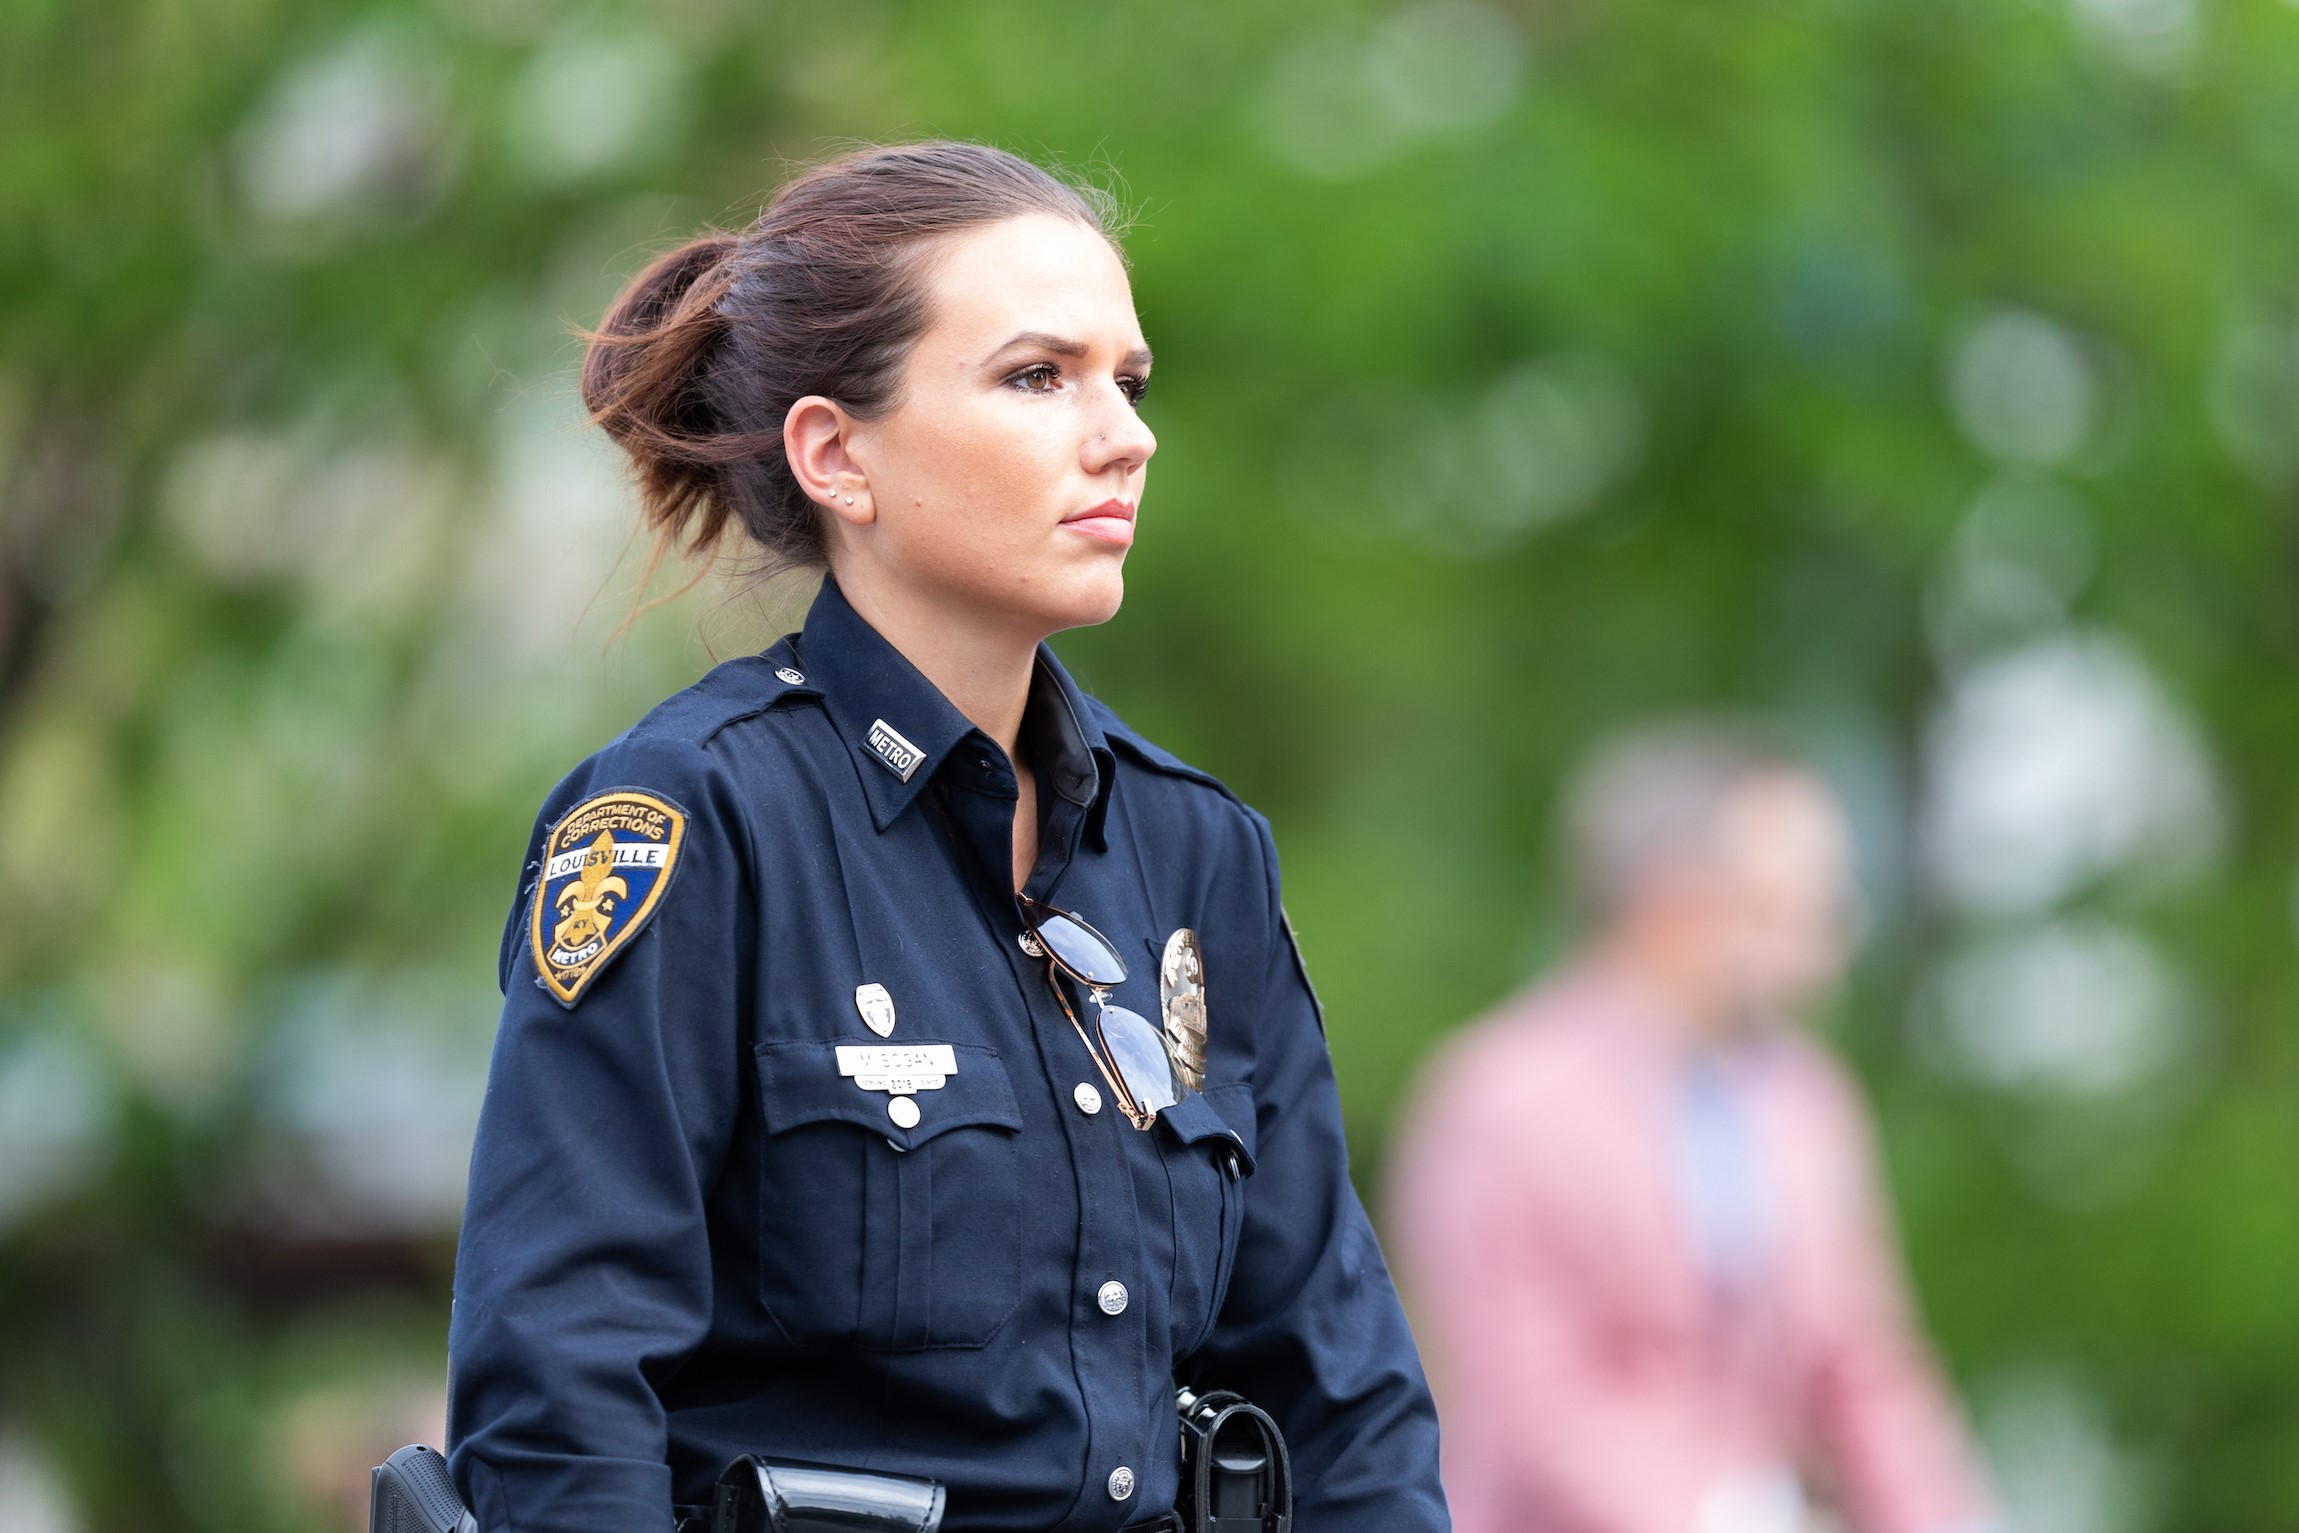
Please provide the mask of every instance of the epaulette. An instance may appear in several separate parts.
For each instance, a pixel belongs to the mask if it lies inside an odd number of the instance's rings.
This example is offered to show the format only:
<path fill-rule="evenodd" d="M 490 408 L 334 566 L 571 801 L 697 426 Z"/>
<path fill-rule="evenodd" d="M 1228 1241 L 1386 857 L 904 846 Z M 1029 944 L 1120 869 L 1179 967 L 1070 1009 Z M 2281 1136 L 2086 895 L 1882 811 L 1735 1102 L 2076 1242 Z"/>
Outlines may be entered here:
<path fill-rule="evenodd" d="M 722 662 L 692 685 L 660 703 L 634 726 L 632 734 L 654 734 L 702 745 L 732 725 L 796 700 L 820 701 L 821 693 L 794 664 L 787 638 L 763 652 Z"/>
<path fill-rule="evenodd" d="M 1189 780 L 1209 788 L 1243 808 L 1243 803 L 1227 785 L 1214 775 L 1188 763 L 1138 734 L 1104 703 L 1090 695 L 1084 700 L 1110 743 L 1143 765 L 1163 774 Z"/>

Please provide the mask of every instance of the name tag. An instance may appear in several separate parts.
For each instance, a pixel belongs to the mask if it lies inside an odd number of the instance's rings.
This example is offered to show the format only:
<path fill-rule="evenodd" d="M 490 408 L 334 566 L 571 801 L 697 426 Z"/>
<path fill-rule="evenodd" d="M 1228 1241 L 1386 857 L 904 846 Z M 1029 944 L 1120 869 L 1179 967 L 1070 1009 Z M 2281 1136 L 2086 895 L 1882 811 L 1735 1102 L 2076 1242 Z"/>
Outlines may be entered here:
<path fill-rule="evenodd" d="M 918 1045 L 837 1045 L 835 1051 L 841 1076 L 854 1079 L 860 1089 L 908 1096 L 922 1090 L 939 1090 L 956 1071 L 955 1050 L 948 1044 L 922 1044 Z"/>

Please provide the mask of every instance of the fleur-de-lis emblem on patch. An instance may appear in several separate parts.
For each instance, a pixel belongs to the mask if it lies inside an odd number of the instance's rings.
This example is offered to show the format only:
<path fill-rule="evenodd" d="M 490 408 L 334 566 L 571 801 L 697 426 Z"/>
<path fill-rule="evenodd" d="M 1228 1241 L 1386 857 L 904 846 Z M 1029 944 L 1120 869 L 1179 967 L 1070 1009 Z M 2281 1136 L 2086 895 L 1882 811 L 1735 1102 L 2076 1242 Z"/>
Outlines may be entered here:
<path fill-rule="evenodd" d="M 575 881 L 560 890 L 554 905 L 562 917 L 552 933 L 552 960 L 563 965 L 577 964 L 594 955 L 610 927 L 615 906 L 629 891 L 626 880 L 611 871 L 614 864 L 614 837 L 602 830 L 583 854 Z"/>

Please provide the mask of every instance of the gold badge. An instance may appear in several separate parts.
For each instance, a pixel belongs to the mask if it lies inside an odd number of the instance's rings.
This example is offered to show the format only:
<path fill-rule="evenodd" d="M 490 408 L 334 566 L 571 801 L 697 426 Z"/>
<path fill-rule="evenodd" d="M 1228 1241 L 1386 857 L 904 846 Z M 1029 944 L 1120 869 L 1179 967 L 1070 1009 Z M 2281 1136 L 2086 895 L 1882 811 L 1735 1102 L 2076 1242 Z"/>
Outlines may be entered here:
<path fill-rule="evenodd" d="M 637 790 L 616 790 L 583 801 L 557 823 L 543 848 L 543 871 L 531 912 L 530 944 L 544 986 L 564 1005 L 572 1007 L 609 960 L 635 936 L 661 902 L 676 865 L 686 819 L 685 813 L 662 797 Z"/>
<path fill-rule="evenodd" d="M 1198 940 L 1192 930 L 1181 927 L 1171 934 L 1165 946 L 1160 969 L 1161 1008 L 1167 1044 L 1177 1074 L 1190 1090 L 1203 1090 L 1206 1062 L 1207 1022 L 1204 962 Z"/>

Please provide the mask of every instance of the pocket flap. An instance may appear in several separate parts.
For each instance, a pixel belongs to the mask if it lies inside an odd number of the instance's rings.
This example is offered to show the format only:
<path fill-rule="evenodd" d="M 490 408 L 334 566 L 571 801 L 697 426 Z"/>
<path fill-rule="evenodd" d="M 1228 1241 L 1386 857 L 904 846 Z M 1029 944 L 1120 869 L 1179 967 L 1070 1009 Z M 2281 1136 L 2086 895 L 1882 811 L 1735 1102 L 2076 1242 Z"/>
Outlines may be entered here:
<path fill-rule="evenodd" d="M 897 1099 L 884 1091 L 868 1090 L 840 1072 L 835 1042 L 806 1040 L 761 1044 L 756 1051 L 763 1125 L 770 1137 L 816 1122 L 846 1122 L 883 1137 L 904 1151 L 960 1127 L 994 1127 L 1017 1132 L 1024 1126 L 1010 1082 L 997 1050 L 983 1045 L 951 1044 L 957 1067 L 940 1088 L 920 1091 L 906 1098 L 919 1109 L 915 1126 L 904 1127 L 889 1114 L 890 1103 Z"/>
<path fill-rule="evenodd" d="M 1212 1087 L 1206 1093 L 1187 1093 L 1180 1101 L 1158 1112 L 1157 1123 L 1179 1143 L 1190 1146 L 1212 1140 L 1225 1141 L 1238 1153 L 1241 1173 L 1249 1175 L 1254 1171 L 1253 1136 L 1254 1105 L 1249 1084 L 1229 1083 Z"/>

